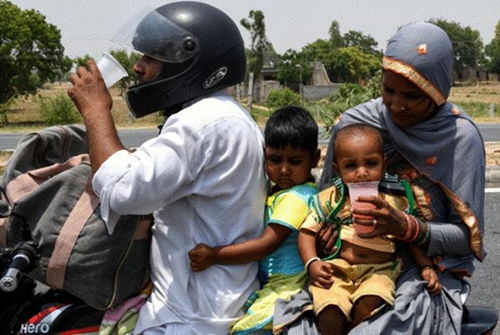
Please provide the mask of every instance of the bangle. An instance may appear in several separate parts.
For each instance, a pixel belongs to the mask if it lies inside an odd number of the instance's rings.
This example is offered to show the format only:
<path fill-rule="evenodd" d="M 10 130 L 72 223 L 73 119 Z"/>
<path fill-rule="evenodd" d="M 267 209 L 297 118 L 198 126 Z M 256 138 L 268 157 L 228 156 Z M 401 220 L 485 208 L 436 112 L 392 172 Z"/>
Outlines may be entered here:
<path fill-rule="evenodd" d="M 319 257 L 314 257 L 310 258 L 305 264 L 304 267 L 307 273 L 309 267 L 313 262 L 321 260 Z"/>
<path fill-rule="evenodd" d="M 414 242 L 418 237 L 420 233 L 420 225 L 419 221 L 413 216 L 409 215 L 408 216 L 413 222 L 415 230 L 409 241 L 410 242 Z"/>
<path fill-rule="evenodd" d="M 420 234 L 417 239 L 417 246 L 421 246 L 423 245 L 429 240 L 430 236 L 430 229 L 429 225 L 424 222 L 420 222 L 425 225 L 425 229 L 421 229 L 422 232 L 423 230 L 423 234 Z"/>
<path fill-rule="evenodd" d="M 406 226 L 406 231 L 403 237 L 398 237 L 398 239 L 404 242 L 408 243 L 416 241 L 417 239 L 420 240 L 419 238 L 421 234 L 421 230 L 420 221 L 415 218 L 414 216 L 410 215 L 407 214 L 403 212 L 404 215 L 406 220 L 407 225 Z"/>
<path fill-rule="evenodd" d="M 416 229 L 415 228 L 417 227 L 414 227 L 414 221 L 411 220 L 409 215 L 403 212 L 404 217 L 405 215 L 406 225 L 406 229 L 405 233 L 403 237 L 398 237 L 398 239 L 404 242 L 409 242 Z"/>

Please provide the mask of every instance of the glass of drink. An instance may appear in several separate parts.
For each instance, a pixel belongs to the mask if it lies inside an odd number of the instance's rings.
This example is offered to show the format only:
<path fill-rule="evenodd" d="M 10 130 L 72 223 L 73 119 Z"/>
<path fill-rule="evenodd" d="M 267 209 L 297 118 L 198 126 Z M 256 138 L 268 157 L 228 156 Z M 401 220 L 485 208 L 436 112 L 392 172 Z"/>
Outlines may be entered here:
<path fill-rule="evenodd" d="M 364 202 L 360 202 L 357 200 L 359 196 L 373 196 L 378 197 L 378 189 L 379 181 L 374 181 L 372 182 L 367 182 L 349 183 L 347 184 L 349 191 L 350 202 L 353 209 L 362 208 L 376 208 L 372 203 Z M 374 230 L 374 226 L 367 226 L 354 223 L 354 227 L 356 231 L 362 233 L 366 233 L 370 232 Z M 362 215 L 357 214 L 356 217 L 363 219 L 374 219 L 370 216 Z"/>
<path fill-rule="evenodd" d="M 96 64 L 99 69 L 104 80 L 107 88 L 111 87 L 122 78 L 128 75 L 126 70 L 122 66 L 112 55 L 108 53 L 104 53 L 102 57 L 98 60 Z"/>

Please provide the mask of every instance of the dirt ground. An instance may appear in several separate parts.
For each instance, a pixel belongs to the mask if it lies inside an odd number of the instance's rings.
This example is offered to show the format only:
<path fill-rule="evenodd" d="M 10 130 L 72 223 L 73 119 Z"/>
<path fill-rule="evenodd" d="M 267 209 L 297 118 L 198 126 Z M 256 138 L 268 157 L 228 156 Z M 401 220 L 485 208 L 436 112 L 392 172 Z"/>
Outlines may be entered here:
<path fill-rule="evenodd" d="M 500 142 L 490 142 L 486 143 L 486 155 L 487 159 L 486 162 L 487 166 L 500 166 Z"/>

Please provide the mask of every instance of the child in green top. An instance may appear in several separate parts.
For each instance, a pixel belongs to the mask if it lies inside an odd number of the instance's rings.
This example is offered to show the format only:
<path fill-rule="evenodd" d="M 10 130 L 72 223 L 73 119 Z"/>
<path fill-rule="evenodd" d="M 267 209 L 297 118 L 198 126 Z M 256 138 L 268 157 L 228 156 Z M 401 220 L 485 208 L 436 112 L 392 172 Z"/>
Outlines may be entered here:
<path fill-rule="evenodd" d="M 271 334 L 274 305 L 277 298 L 287 299 L 301 290 L 307 279 L 297 247 L 297 238 L 299 228 L 308 214 L 311 197 L 318 192 L 310 170 L 316 166 L 320 157 L 318 146 L 318 126 L 310 114 L 302 108 L 290 106 L 278 110 L 271 115 L 265 127 L 265 153 L 266 173 L 273 184 L 266 201 L 265 230 L 258 238 L 226 246 L 210 247 L 204 244 L 199 244 L 189 252 L 192 271 L 202 271 L 213 264 L 238 264 L 248 262 L 259 261 L 259 278 L 263 287 L 252 295 L 247 302 L 248 312 L 230 329 L 233 334 L 247 334 L 255 332 Z"/>

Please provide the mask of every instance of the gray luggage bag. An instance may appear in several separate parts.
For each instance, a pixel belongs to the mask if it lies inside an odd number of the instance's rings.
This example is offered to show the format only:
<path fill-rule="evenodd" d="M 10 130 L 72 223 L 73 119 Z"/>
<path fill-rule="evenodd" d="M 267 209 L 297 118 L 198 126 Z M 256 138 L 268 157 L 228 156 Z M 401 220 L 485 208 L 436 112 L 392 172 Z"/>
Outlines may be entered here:
<path fill-rule="evenodd" d="M 28 275 L 52 288 L 61 289 L 81 299 L 91 307 L 103 310 L 116 306 L 129 297 L 139 292 L 149 280 L 149 257 L 151 217 L 135 216 L 121 216 L 113 234 L 109 235 L 99 212 L 99 200 L 91 188 L 92 173 L 87 152 L 87 144 L 84 128 L 76 125 L 52 127 L 26 135 L 18 144 L 0 179 L 0 197 L 8 202 L 12 211 L 9 217 L 0 219 L 0 247 L 13 246 L 21 241 L 30 240 L 35 242 L 39 255 L 35 268 Z"/>

